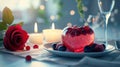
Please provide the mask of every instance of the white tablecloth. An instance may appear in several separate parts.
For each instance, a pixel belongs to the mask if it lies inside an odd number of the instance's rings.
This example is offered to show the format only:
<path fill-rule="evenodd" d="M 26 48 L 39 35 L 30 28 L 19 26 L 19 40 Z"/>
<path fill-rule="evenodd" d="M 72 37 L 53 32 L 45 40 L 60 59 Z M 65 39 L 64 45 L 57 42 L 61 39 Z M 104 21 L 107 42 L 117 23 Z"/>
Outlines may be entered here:
<path fill-rule="evenodd" d="M 119 67 L 120 65 L 120 52 L 119 50 L 115 50 L 110 53 L 107 55 L 101 57 L 97 57 L 95 58 L 86 56 L 81 58 L 76 58 L 64 57 L 60 57 L 52 54 L 41 48 L 42 49 L 36 49 L 28 51 L 16 52 L 9 51 L 4 48 L 1 48 L 0 51 L 5 53 L 9 53 L 17 56 L 23 57 L 23 58 L 27 56 L 27 55 L 31 55 L 32 57 L 32 59 L 42 62 L 42 61 L 45 62 L 52 62 L 58 64 L 64 65 L 72 67 L 78 67 L 76 66 L 81 67 Z"/>

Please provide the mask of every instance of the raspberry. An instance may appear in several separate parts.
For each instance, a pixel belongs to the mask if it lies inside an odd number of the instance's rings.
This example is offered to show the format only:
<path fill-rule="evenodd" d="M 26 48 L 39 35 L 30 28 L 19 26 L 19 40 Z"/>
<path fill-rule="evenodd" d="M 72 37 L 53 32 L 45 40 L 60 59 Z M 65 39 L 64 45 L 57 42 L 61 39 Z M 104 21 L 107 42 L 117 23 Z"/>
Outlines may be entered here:
<path fill-rule="evenodd" d="M 85 31 L 86 30 L 89 30 L 90 29 L 89 26 L 84 26 Z"/>
<path fill-rule="evenodd" d="M 88 33 L 83 29 L 85 28 L 81 27 L 81 32 L 84 36 L 85 35 Z"/>
<path fill-rule="evenodd" d="M 91 29 L 90 28 L 87 32 L 90 34 L 93 34 L 93 30 Z"/>
<path fill-rule="evenodd" d="M 26 46 L 26 50 L 30 50 L 30 46 Z"/>
<path fill-rule="evenodd" d="M 69 33 L 70 32 L 72 31 L 72 28 L 69 28 L 67 29 Z"/>
<path fill-rule="evenodd" d="M 74 29 L 73 29 L 70 34 L 71 34 L 72 37 L 76 36 L 76 31 L 78 30 Z"/>
<path fill-rule="evenodd" d="M 79 36 L 81 34 L 80 29 L 79 27 L 75 28 L 72 28 L 71 32 L 70 33 L 72 37 L 77 36 Z"/>
<path fill-rule="evenodd" d="M 84 26 L 83 29 L 84 29 L 83 33 L 86 32 L 88 34 L 93 34 L 93 30 L 88 26 Z"/>
<path fill-rule="evenodd" d="M 34 49 L 38 49 L 40 47 L 38 45 L 34 45 L 33 47 Z"/>
<path fill-rule="evenodd" d="M 29 55 L 28 55 L 25 57 L 26 61 L 31 61 L 32 57 Z"/>

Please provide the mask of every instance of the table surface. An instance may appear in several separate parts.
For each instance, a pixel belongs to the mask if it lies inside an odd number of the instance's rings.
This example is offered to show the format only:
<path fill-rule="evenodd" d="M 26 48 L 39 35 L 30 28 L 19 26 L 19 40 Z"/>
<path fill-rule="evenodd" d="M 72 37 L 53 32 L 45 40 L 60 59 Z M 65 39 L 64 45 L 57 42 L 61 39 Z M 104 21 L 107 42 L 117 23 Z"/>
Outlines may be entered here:
<path fill-rule="evenodd" d="M 25 59 L 25 58 L 17 56 L 14 55 L 1 52 L 0 53 L 0 67 L 62 67 L 60 66 L 64 67 L 68 67 L 66 66 L 65 66 L 57 64 L 50 62 L 42 62 L 34 60 L 30 61 L 32 62 L 27 62 Z"/>
<path fill-rule="evenodd" d="M 15 55 L 7 53 L 0 51 L 0 67 L 69 67 L 66 65 L 64 65 L 52 62 L 48 61 L 41 61 L 35 60 L 29 61 L 31 62 L 26 61 L 24 57 L 22 57 Z M 112 61 L 113 60 L 117 57 L 120 56 L 120 51 L 116 51 L 118 52 L 114 52 L 110 54 L 108 55 L 110 56 L 106 56 L 98 58 L 96 59 L 102 59 L 103 61 L 103 59 L 108 61 Z M 76 59 L 79 60 L 81 60 L 81 58 L 75 58 L 77 59 L 73 58 L 67 58 L 59 57 L 61 60 L 66 62 L 69 61 L 76 61 Z M 59 62 L 58 60 L 57 62 Z"/>

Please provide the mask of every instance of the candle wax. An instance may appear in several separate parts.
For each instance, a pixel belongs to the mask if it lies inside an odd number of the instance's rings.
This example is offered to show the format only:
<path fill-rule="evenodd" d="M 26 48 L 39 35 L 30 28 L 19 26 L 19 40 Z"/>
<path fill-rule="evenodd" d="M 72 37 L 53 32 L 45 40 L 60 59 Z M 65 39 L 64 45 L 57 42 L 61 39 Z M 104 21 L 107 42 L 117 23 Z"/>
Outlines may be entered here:
<path fill-rule="evenodd" d="M 39 45 L 43 43 L 43 34 L 41 33 L 31 33 L 33 34 L 29 34 L 29 41 L 34 44 L 39 44 Z"/>
<path fill-rule="evenodd" d="M 62 30 L 58 29 L 45 29 L 44 31 L 43 29 L 43 34 L 46 41 L 47 42 L 52 43 L 53 42 L 57 42 L 61 41 L 61 38 Z"/>

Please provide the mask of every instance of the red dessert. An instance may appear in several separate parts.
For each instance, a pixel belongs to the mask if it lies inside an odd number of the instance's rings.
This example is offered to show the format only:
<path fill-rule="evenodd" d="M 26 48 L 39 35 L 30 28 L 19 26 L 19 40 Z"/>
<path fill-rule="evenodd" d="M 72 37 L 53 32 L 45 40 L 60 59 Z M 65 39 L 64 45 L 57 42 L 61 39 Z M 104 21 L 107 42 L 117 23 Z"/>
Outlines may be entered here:
<path fill-rule="evenodd" d="M 75 26 L 71 26 L 73 27 L 66 27 L 63 31 L 62 37 L 62 41 L 64 45 L 64 47 L 65 45 L 67 49 L 73 52 L 83 52 L 84 51 L 84 47 L 90 45 L 94 43 L 94 33 L 92 29 L 88 26 L 79 27 Z"/>

